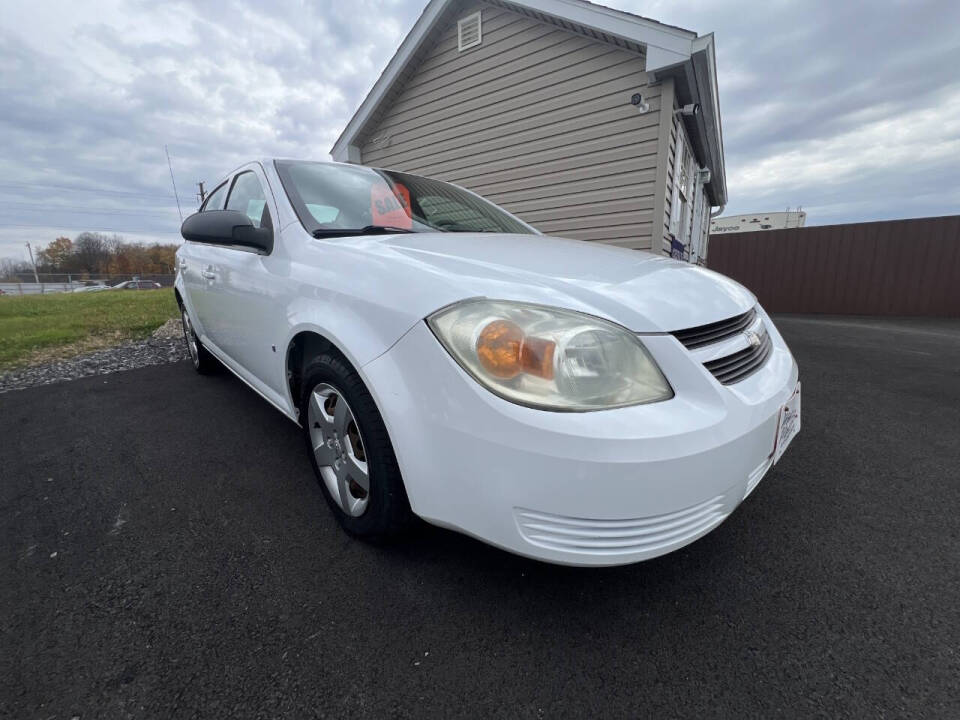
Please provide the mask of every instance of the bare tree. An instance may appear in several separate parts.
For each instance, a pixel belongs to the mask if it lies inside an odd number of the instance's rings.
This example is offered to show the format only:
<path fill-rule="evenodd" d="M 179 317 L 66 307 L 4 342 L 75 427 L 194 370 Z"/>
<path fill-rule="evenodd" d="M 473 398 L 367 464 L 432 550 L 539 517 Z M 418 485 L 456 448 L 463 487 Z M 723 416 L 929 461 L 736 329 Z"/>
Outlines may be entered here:
<path fill-rule="evenodd" d="M 10 282 L 16 282 L 21 281 L 17 274 L 27 274 L 32 281 L 32 268 L 29 263 L 23 260 L 5 257 L 0 259 L 0 279 Z"/>
<path fill-rule="evenodd" d="M 77 236 L 73 243 L 73 251 L 70 259 L 76 264 L 76 270 L 92 273 L 99 273 L 105 271 L 110 261 L 111 251 L 111 238 L 103 234 L 95 232 L 83 232 Z"/>

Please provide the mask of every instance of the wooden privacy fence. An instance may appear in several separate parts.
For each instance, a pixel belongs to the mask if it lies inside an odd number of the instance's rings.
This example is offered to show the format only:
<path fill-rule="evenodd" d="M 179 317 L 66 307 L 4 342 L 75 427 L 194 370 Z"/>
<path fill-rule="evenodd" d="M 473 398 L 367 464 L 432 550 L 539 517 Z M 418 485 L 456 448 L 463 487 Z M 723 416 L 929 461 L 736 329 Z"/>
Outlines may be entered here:
<path fill-rule="evenodd" d="M 960 316 L 960 216 L 940 217 L 799 228 L 709 236 L 708 267 L 735 279 L 754 292 L 766 310 L 776 312 L 917 316 Z"/>

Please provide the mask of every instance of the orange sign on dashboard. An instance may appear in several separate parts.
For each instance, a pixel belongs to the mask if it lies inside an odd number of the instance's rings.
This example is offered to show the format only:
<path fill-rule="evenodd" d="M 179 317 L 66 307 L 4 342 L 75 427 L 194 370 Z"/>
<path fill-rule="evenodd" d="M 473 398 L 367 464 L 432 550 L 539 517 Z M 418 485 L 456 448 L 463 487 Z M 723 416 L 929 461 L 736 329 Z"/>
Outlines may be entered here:
<path fill-rule="evenodd" d="M 385 184 L 371 185 L 371 208 L 372 224 L 407 229 L 412 229 L 412 214 L 410 206 L 410 192 L 403 184 L 397 184 L 392 188 Z"/>

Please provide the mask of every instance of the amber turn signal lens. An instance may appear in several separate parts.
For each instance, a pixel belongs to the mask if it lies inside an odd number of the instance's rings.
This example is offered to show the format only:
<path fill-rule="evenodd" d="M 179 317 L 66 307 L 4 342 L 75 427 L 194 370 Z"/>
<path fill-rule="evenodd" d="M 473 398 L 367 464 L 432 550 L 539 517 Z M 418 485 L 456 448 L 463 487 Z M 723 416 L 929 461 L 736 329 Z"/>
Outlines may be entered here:
<path fill-rule="evenodd" d="M 488 324 L 481 332 L 477 341 L 477 354 L 481 364 L 491 375 L 503 379 L 511 379 L 523 372 L 547 379 L 553 379 L 553 359 L 555 348 L 554 342 L 538 338 L 527 338 L 517 324 L 504 320 L 497 320 Z"/>
<path fill-rule="evenodd" d="M 522 345 L 520 358 L 522 367 L 525 372 L 548 380 L 553 379 L 554 375 L 553 361 L 556 344 L 552 341 L 539 338 L 526 337 Z"/>
<path fill-rule="evenodd" d="M 524 337 L 522 329 L 514 323 L 502 320 L 498 320 L 488 324 L 481 332 L 477 341 L 477 353 L 482 366 L 495 377 L 509 379 L 517 376 L 522 370 L 520 363 L 520 352 Z"/>

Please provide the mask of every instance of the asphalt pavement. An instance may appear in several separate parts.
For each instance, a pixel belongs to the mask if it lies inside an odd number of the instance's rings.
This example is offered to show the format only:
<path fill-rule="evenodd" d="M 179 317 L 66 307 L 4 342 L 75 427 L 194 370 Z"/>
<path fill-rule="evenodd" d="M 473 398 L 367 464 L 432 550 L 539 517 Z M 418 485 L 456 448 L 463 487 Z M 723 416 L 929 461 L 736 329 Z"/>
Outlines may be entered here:
<path fill-rule="evenodd" d="M 782 317 L 777 322 L 801 365 L 804 428 L 788 452 L 745 503 L 716 531 L 678 552 L 638 565 L 604 570 L 557 567 L 519 558 L 448 531 L 425 526 L 400 544 L 381 546 L 353 541 L 338 528 L 322 499 L 295 426 L 230 375 L 198 377 L 185 362 L 0 394 L 0 716 L 14 718 L 603 717 L 960 717 L 960 321 Z"/>

